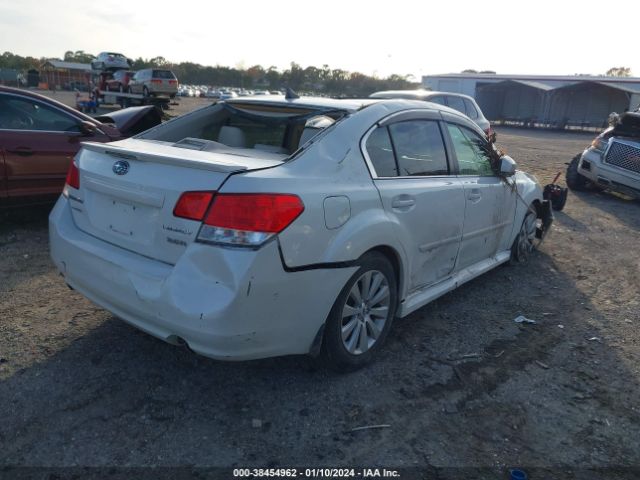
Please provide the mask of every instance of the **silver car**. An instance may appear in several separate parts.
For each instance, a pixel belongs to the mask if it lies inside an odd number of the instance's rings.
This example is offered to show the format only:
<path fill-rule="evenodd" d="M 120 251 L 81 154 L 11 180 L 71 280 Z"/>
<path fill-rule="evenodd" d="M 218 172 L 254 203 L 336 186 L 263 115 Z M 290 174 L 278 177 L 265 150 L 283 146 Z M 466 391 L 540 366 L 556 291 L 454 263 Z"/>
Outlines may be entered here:
<path fill-rule="evenodd" d="M 132 62 L 127 57 L 120 53 L 110 52 L 101 52 L 91 63 L 92 70 L 116 70 L 123 69 L 127 70 L 131 68 Z"/>
<path fill-rule="evenodd" d="M 483 112 L 473 98 L 467 95 L 457 93 L 422 90 L 398 90 L 396 91 L 383 91 L 372 94 L 369 98 L 389 99 L 393 98 L 414 99 L 445 105 L 466 115 L 470 118 L 489 136 L 492 132 L 490 123 L 484 116 Z"/>
<path fill-rule="evenodd" d="M 135 327 L 172 344 L 187 344 L 193 351 L 220 360 L 240 360 L 292 354 L 319 355 L 334 369 L 352 369 L 367 363 L 382 346 L 394 318 L 406 316 L 432 300 L 506 261 L 526 259 L 542 229 L 539 220 L 548 209 L 535 178 L 517 170 L 512 159 L 499 155 L 476 124 L 453 109 L 419 101 L 391 100 L 342 100 L 262 96 L 218 102 L 175 119 L 132 138 L 108 144 L 86 143 L 72 164 L 64 192 L 50 215 L 51 256 L 67 285 Z"/>

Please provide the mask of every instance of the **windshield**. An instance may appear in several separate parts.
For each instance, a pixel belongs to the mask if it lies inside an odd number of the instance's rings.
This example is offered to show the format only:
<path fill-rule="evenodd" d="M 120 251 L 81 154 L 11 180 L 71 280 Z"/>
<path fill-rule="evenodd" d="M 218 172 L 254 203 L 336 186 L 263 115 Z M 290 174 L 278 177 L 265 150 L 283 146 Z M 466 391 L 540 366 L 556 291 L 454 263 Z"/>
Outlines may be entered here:
<path fill-rule="evenodd" d="M 215 150 L 222 146 L 226 149 L 244 149 L 243 154 L 250 154 L 249 149 L 277 154 L 290 155 L 313 137 L 345 116 L 347 112 L 309 107 L 292 107 L 288 105 L 225 103 L 218 103 L 201 109 L 173 120 L 140 135 L 135 138 L 167 142 L 183 148 L 196 148 L 202 150 Z"/>

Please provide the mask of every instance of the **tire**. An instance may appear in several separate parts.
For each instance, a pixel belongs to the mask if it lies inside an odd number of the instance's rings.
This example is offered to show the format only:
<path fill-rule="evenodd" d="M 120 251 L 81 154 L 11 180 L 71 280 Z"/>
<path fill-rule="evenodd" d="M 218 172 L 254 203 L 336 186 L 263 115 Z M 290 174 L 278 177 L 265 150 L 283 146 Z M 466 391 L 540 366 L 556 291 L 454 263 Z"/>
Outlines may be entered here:
<path fill-rule="evenodd" d="M 149 96 L 149 91 L 145 85 L 143 88 L 143 97 L 145 98 L 149 98 L 150 94 Z"/>
<path fill-rule="evenodd" d="M 587 190 L 590 184 L 589 180 L 578 172 L 578 165 L 582 154 L 577 154 L 568 165 L 566 173 L 566 183 L 568 187 L 572 190 L 577 191 L 583 191 Z"/>
<path fill-rule="evenodd" d="M 536 247 L 535 243 L 537 224 L 537 214 L 534 214 L 532 211 L 528 210 L 523 221 L 520 229 L 512 245 L 510 263 L 513 264 L 527 263 L 531 255 Z"/>
<path fill-rule="evenodd" d="M 121 93 L 125 93 L 123 92 L 125 91 L 123 86 L 121 83 L 119 87 L 119 92 Z"/>
<path fill-rule="evenodd" d="M 369 363 L 383 344 L 393 321 L 398 302 L 396 274 L 390 261 L 380 252 L 370 252 L 361 257 L 358 270 L 351 277 L 337 297 L 325 324 L 321 357 L 322 363 L 331 369 L 340 372 L 353 371 Z"/>

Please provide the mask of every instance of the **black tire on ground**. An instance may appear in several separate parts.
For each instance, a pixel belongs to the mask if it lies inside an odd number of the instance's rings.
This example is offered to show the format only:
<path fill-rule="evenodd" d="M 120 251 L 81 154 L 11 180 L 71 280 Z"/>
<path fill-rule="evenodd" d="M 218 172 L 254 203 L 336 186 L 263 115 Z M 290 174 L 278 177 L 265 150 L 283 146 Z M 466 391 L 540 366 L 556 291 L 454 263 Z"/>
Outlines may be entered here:
<path fill-rule="evenodd" d="M 510 261 L 511 265 L 528 262 L 530 256 L 536 248 L 535 236 L 537 225 L 537 214 L 530 210 L 528 210 L 524 218 L 520 229 L 511 247 L 511 254 Z"/>
<path fill-rule="evenodd" d="M 566 171 L 566 183 L 568 187 L 572 190 L 579 191 L 583 191 L 587 190 L 590 184 L 589 180 L 578 172 L 578 165 L 582 154 L 577 154 L 572 160 L 569 164 Z"/>
<path fill-rule="evenodd" d="M 149 91 L 146 86 L 144 87 L 143 88 L 143 97 L 148 98 L 149 96 Z"/>
<path fill-rule="evenodd" d="M 338 296 L 332 308 L 325 325 L 320 359 L 323 364 L 333 370 L 340 372 L 353 371 L 369 363 L 383 344 L 393 321 L 398 303 L 396 274 L 392 265 L 388 258 L 379 252 L 369 252 L 361 257 L 358 263 L 359 267 L 346 284 Z M 357 299 L 352 289 L 369 293 L 368 298 Z M 350 352 L 347 346 L 350 342 L 355 348 L 356 352 Z M 346 309 L 353 310 L 353 315 L 345 314 Z M 361 331 L 366 334 L 365 341 L 361 342 L 362 336 Z M 361 350 L 363 344 L 367 347 Z M 378 315 L 373 315 L 375 310 Z"/>

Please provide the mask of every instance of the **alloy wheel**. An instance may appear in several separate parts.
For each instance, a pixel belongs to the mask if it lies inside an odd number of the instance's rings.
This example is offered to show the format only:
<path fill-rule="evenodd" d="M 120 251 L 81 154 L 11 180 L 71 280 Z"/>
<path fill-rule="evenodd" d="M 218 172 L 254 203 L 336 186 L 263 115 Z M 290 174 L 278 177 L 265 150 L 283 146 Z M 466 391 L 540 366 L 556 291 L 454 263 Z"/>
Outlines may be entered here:
<path fill-rule="evenodd" d="M 347 296 L 342 311 L 342 317 L 341 332 L 343 345 L 350 354 L 360 355 L 372 348 L 380 336 L 388 319 L 391 297 L 388 280 L 384 274 L 377 270 L 369 270 L 361 275 L 353 285 Z"/>

